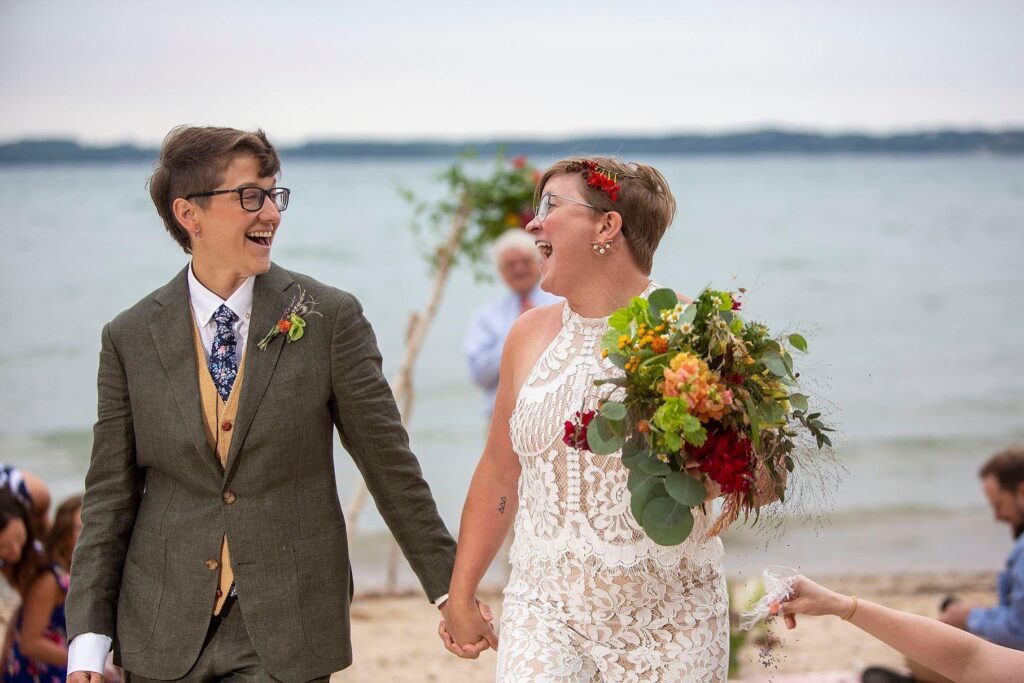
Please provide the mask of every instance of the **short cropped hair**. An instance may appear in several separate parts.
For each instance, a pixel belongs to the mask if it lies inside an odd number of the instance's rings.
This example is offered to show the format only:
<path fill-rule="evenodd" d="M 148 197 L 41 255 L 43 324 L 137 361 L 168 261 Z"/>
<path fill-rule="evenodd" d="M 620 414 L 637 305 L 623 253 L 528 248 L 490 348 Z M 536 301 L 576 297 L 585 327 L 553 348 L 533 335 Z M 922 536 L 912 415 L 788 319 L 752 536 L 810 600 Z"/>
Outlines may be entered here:
<path fill-rule="evenodd" d="M 258 160 L 260 177 L 275 177 L 280 171 L 280 162 L 277 152 L 262 129 L 252 132 L 223 127 L 178 126 L 170 131 L 163 141 L 158 164 L 149 182 L 149 189 L 152 200 L 168 232 L 186 253 L 192 253 L 188 233 L 175 219 L 172 208 L 174 201 L 190 194 L 213 190 L 221 181 L 228 166 L 237 156 L 252 155 Z M 196 198 L 194 202 L 205 207 L 208 198 Z"/>
<path fill-rule="evenodd" d="M 990 476 L 994 477 L 1002 489 L 1009 491 L 1016 491 L 1024 481 L 1024 445 L 1012 445 L 992 456 L 982 467 L 979 472 L 979 477 L 983 479 Z"/>
<path fill-rule="evenodd" d="M 618 211 L 622 218 L 622 230 L 625 241 L 641 269 L 649 275 L 653 266 L 653 256 L 665 232 L 673 220 L 676 209 L 676 201 L 661 173 L 649 165 L 623 161 L 613 157 L 596 156 L 566 158 L 555 163 L 543 174 L 535 189 L 535 205 L 539 203 L 545 184 L 554 176 L 581 173 L 577 168 L 585 162 L 593 162 L 607 171 L 617 174 L 620 187 L 617 199 L 614 203 L 608 193 L 581 182 L 583 195 L 587 202 L 604 212 Z"/>

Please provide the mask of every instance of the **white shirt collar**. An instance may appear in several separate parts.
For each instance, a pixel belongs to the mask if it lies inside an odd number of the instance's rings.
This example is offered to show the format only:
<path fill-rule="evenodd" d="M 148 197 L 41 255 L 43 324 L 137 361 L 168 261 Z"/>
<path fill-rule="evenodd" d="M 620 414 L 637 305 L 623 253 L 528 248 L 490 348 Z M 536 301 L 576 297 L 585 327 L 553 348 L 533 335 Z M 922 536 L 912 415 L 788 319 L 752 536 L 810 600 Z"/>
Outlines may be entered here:
<path fill-rule="evenodd" d="M 243 321 L 251 311 L 254 287 L 254 276 L 249 276 L 237 290 L 225 301 L 201 284 L 195 276 L 190 263 L 187 275 L 189 288 L 190 300 L 198 322 L 201 327 L 207 325 L 218 308 L 222 305 L 226 305 Z"/>

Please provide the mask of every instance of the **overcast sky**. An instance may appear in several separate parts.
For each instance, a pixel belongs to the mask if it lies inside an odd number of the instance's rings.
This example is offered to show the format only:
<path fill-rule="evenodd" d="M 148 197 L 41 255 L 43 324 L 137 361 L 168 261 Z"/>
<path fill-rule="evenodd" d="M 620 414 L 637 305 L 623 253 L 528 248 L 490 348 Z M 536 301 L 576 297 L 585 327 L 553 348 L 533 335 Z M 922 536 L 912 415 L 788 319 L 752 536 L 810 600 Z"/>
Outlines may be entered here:
<path fill-rule="evenodd" d="M 329 138 L 480 138 L 514 135 L 552 137 L 566 134 L 722 131 L 769 125 L 817 129 L 885 132 L 937 126 L 994 128 L 1024 125 L 1024 1 L 776 0 L 499 2 L 465 1 L 376 2 L 129 0 L 118 2 L 0 0 L 0 140 L 57 135 L 93 142 L 158 142 L 170 127 L 186 122 L 265 128 L 280 143 Z"/>

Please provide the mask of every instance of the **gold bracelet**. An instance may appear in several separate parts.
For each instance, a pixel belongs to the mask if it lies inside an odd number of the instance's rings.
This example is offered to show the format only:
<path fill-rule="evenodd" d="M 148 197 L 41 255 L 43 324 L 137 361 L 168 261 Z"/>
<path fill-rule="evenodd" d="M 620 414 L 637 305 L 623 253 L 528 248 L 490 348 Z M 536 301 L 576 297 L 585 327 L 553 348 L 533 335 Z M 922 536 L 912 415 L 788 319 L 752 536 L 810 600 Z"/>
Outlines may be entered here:
<path fill-rule="evenodd" d="M 858 605 L 858 600 L 856 596 L 852 595 L 853 604 L 850 610 L 845 616 L 841 617 L 843 621 L 849 621 L 853 617 Z"/>

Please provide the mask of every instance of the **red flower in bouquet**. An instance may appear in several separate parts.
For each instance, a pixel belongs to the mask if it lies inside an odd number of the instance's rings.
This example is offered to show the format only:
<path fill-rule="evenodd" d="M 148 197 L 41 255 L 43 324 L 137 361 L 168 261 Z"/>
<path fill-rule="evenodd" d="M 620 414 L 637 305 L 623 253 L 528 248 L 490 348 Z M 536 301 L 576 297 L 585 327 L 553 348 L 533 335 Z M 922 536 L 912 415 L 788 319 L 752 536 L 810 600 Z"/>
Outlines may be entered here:
<path fill-rule="evenodd" d="M 519 155 L 514 157 L 511 163 L 512 167 L 517 170 L 522 170 L 526 165 L 527 161 L 525 155 Z"/>
<path fill-rule="evenodd" d="M 565 433 L 563 437 L 563 442 L 570 447 L 580 450 L 590 450 L 590 447 L 587 436 L 587 428 L 597 412 L 592 410 L 585 413 L 577 411 L 574 416 L 574 420 L 567 420 L 565 423 Z"/>
<path fill-rule="evenodd" d="M 723 493 L 748 492 L 753 482 L 753 448 L 750 439 L 741 438 L 736 431 L 710 431 L 704 445 L 697 447 L 688 447 L 687 452 L 698 464 L 700 470 L 719 485 Z"/>

